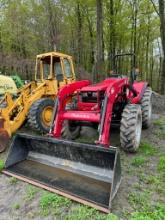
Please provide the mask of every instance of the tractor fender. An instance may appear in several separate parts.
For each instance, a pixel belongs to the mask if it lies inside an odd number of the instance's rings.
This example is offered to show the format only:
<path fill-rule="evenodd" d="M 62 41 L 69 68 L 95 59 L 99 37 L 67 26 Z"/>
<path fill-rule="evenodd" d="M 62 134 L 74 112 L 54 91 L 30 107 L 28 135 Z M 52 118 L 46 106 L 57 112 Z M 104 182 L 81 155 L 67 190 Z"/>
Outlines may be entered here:
<path fill-rule="evenodd" d="M 132 99 L 131 102 L 132 104 L 136 104 L 140 102 L 148 85 L 148 83 L 146 82 L 134 82 L 133 85 L 133 87 L 137 93 L 137 96 Z"/>

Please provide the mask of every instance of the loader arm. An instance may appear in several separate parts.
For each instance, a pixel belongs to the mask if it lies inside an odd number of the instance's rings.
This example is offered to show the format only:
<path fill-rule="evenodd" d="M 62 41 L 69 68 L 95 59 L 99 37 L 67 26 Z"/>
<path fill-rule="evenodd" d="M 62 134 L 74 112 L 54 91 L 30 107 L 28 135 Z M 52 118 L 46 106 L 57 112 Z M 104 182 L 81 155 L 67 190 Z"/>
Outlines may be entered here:
<path fill-rule="evenodd" d="M 110 141 L 110 129 L 112 117 L 112 114 L 113 106 L 115 102 L 116 98 L 123 87 L 128 85 L 128 80 L 124 79 L 114 81 L 112 84 L 110 84 L 106 90 L 105 97 L 104 101 L 103 106 L 102 112 L 100 120 L 99 139 L 97 142 L 99 144 L 109 147 Z"/>
<path fill-rule="evenodd" d="M 45 94 L 46 84 L 45 82 L 41 84 L 35 89 L 33 89 L 33 84 L 31 85 L 29 84 L 21 93 L 17 99 L 13 101 L 13 100 L 10 94 L 6 94 L 4 98 L 7 104 L 7 107 L 5 108 L 0 109 L 0 120 L 4 120 L 3 129 L 7 131 L 10 137 L 18 128 L 20 128 L 24 121 L 33 102 L 34 102 L 40 98 Z"/>
<path fill-rule="evenodd" d="M 61 120 L 61 115 L 59 114 L 60 112 L 64 112 L 67 100 L 73 93 L 79 89 L 80 89 L 85 86 L 87 86 L 91 83 L 90 82 L 89 80 L 81 80 L 83 81 L 79 81 L 69 84 L 61 89 L 59 92 L 57 97 L 58 105 L 55 102 L 55 105 L 54 114 L 52 118 L 53 118 L 53 124 L 51 125 L 51 129 L 50 131 L 54 137 L 60 137 L 61 135 L 62 126 L 63 120 Z M 57 112 L 58 111 L 58 114 L 56 114 Z"/>

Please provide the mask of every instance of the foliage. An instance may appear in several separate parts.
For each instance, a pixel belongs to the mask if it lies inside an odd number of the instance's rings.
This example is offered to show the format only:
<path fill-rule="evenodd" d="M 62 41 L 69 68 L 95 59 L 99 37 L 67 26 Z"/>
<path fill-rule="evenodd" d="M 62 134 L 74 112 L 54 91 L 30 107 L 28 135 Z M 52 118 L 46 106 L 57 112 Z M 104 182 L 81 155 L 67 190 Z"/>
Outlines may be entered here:
<path fill-rule="evenodd" d="M 128 196 L 128 200 L 130 204 L 137 208 L 143 207 L 147 207 L 148 205 L 148 203 L 150 199 L 150 192 L 146 190 L 142 192 L 131 192 Z"/>
<path fill-rule="evenodd" d="M 92 219 L 99 220 L 119 220 L 119 218 L 115 215 L 111 213 L 107 215 L 105 214 L 103 214 L 93 208 L 90 208 L 86 206 L 79 205 L 75 207 L 74 207 L 66 217 L 65 220 L 88 220 Z"/>
<path fill-rule="evenodd" d="M 31 185 L 28 185 L 26 189 L 26 194 L 25 199 L 30 201 L 30 200 L 34 199 L 35 196 L 38 191 L 38 188 Z"/>
<path fill-rule="evenodd" d="M 17 184 L 18 180 L 16 177 L 11 177 L 9 178 L 9 182 L 12 186 L 13 185 Z"/>
<path fill-rule="evenodd" d="M 20 204 L 16 203 L 15 202 L 12 206 L 13 209 L 18 210 L 20 208 Z"/>
<path fill-rule="evenodd" d="M 151 209 L 147 210 L 146 209 L 142 211 L 137 211 L 133 213 L 132 212 L 132 216 L 130 220 L 165 220 L 165 204 L 157 204 L 156 206 Z"/>
<path fill-rule="evenodd" d="M 165 130 L 161 131 L 158 131 L 156 134 L 159 136 L 157 137 L 164 138 L 165 138 Z"/>
<path fill-rule="evenodd" d="M 4 167 L 4 161 L 2 160 L 0 160 L 0 170 L 1 172 Z"/>
<path fill-rule="evenodd" d="M 131 163 L 133 166 L 140 167 L 146 162 L 146 159 L 142 156 L 135 156 L 137 157 L 133 158 Z"/>
<path fill-rule="evenodd" d="M 46 192 L 44 192 L 40 199 L 40 203 L 41 213 L 46 216 L 47 215 L 49 214 L 49 210 L 52 208 L 53 208 L 57 209 L 61 207 L 65 207 L 69 206 L 71 202 L 70 200 L 66 198 L 52 193 Z"/>
<path fill-rule="evenodd" d="M 158 164 L 158 170 L 161 171 L 165 172 L 165 155 L 163 156 L 161 156 Z"/>
<path fill-rule="evenodd" d="M 154 149 L 154 146 L 148 142 L 146 141 L 142 141 L 139 148 L 139 152 L 147 156 L 151 156 L 155 154 L 157 151 L 155 147 Z"/>
<path fill-rule="evenodd" d="M 165 117 L 164 116 L 159 119 L 153 121 L 153 124 L 159 126 L 161 128 L 163 128 L 165 125 Z"/>
<path fill-rule="evenodd" d="M 35 55 L 47 51 L 56 49 L 63 52 L 73 55 L 77 66 L 77 72 L 79 78 L 92 78 L 92 74 L 88 73 L 94 72 L 97 50 L 97 31 L 96 0 L 89 0 L 87 1 L 55 0 L 38 1 L 34 0 L 28 1 L 15 0 L 11 1 L 2 1 L 0 9 L 0 46 L 3 63 L 0 67 L 0 71 L 9 73 L 15 71 L 20 73 L 25 78 L 31 77 L 32 69 L 31 59 L 34 59 Z M 142 75 L 138 77 L 148 80 L 154 89 L 159 89 L 160 74 L 159 73 L 160 56 L 161 50 L 159 39 L 160 35 L 160 19 L 155 14 L 154 8 L 150 1 L 146 0 L 130 1 L 118 0 L 102 1 L 103 13 L 103 23 L 104 67 L 100 76 L 97 77 L 103 78 L 106 77 L 112 67 L 112 61 L 113 53 L 120 53 L 134 51 L 137 55 L 137 60 L 136 65 L 140 68 Z M 119 68 L 121 73 L 126 73 L 130 72 L 130 60 L 125 59 L 120 62 Z M 23 62 L 16 62 L 21 59 Z M 25 66 L 24 70 L 21 66 Z M 29 62 L 26 61 L 28 58 Z M 89 72 L 83 70 L 85 69 Z"/>

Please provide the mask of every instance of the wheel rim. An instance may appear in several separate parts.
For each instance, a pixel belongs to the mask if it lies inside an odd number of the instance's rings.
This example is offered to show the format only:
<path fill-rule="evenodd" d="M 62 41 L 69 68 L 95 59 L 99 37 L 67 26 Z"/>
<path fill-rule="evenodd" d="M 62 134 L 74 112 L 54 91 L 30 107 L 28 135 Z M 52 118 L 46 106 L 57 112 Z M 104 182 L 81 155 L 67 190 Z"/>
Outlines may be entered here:
<path fill-rule="evenodd" d="M 48 107 L 45 107 L 42 113 L 42 120 L 43 124 L 47 126 L 47 127 L 50 126 L 51 120 L 53 109 L 54 108 L 50 106 L 46 106 Z"/>
<path fill-rule="evenodd" d="M 142 119 L 140 115 L 138 115 L 136 128 L 135 131 L 135 144 L 136 148 L 138 148 L 140 144 L 141 137 L 142 123 Z"/>

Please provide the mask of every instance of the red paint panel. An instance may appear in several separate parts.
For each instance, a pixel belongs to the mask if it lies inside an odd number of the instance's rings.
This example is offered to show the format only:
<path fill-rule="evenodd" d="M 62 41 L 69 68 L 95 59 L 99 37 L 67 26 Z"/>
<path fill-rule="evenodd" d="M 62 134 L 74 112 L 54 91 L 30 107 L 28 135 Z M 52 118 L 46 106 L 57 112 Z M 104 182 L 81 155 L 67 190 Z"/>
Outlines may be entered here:
<path fill-rule="evenodd" d="M 88 111 L 90 112 L 86 111 L 65 111 L 67 112 L 60 113 L 59 117 L 60 117 L 61 120 L 69 120 L 84 121 L 95 122 L 99 122 L 100 120 L 100 115 L 101 114 L 92 112 Z"/>

